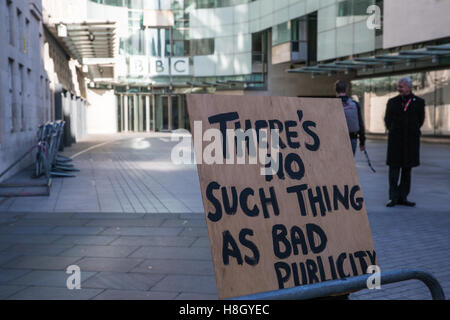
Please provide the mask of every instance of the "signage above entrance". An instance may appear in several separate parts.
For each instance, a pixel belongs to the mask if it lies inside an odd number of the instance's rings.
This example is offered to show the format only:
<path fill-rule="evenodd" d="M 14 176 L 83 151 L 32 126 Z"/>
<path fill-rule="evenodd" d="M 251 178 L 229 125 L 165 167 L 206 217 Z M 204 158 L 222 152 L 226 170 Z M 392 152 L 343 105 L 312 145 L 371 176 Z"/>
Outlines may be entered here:
<path fill-rule="evenodd" d="M 130 56 L 129 67 L 130 65 L 129 74 L 131 76 L 170 76 L 168 75 L 178 76 L 189 75 L 190 71 L 189 62 L 189 57 L 165 58 L 154 57 L 140 56 Z"/>

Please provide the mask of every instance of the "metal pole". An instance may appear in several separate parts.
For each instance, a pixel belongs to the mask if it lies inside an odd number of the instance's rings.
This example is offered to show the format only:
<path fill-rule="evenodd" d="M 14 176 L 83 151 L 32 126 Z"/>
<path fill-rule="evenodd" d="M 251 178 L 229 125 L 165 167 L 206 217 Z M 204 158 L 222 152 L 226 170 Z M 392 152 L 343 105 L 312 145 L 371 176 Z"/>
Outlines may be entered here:
<path fill-rule="evenodd" d="M 327 297 L 334 295 L 363 290 L 367 288 L 367 281 L 372 274 L 365 275 L 338 280 L 328 281 L 320 283 L 291 288 L 245 296 L 232 299 L 233 300 L 306 300 Z M 441 286 L 437 280 L 430 274 L 419 270 L 402 270 L 381 273 L 381 285 L 411 280 L 420 280 L 429 288 L 433 300 L 445 300 L 445 295 Z"/>

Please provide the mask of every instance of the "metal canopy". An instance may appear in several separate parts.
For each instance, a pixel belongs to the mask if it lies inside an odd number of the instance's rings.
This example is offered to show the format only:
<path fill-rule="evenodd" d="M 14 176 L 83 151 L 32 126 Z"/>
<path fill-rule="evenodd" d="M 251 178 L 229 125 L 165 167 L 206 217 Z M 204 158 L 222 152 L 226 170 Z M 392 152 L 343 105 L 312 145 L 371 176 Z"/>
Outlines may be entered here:
<path fill-rule="evenodd" d="M 443 44 L 445 45 L 432 46 L 428 46 L 427 49 L 430 50 L 450 50 L 450 44 Z"/>
<path fill-rule="evenodd" d="M 99 82 L 106 82 L 110 83 L 114 78 L 114 68 L 117 49 L 116 40 L 116 23 L 107 21 L 70 21 L 62 22 L 49 19 L 46 24 L 47 28 L 71 58 L 78 60 L 79 63 L 87 68 L 89 78 Z"/>
<path fill-rule="evenodd" d="M 401 55 L 384 55 L 378 56 L 375 58 L 385 60 L 390 60 L 393 62 L 399 62 L 403 61 L 420 59 L 420 56 L 414 55 L 403 54 Z"/>
<path fill-rule="evenodd" d="M 365 69 L 382 65 L 386 66 L 389 65 L 393 65 L 406 62 L 408 64 L 414 61 L 432 58 L 435 63 L 439 57 L 450 56 L 450 44 L 442 44 L 444 45 L 428 46 L 428 47 L 415 50 L 402 51 L 395 55 L 384 54 L 371 57 L 367 57 L 355 58 L 351 60 L 337 61 L 330 63 L 313 66 L 309 66 L 293 69 L 286 70 L 287 73 L 306 73 L 315 74 L 335 72 L 344 72 L 348 73 L 350 70 L 363 68 Z"/>
<path fill-rule="evenodd" d="M 116 26 L 115 22 L 84 22 L 77 24 L 67 24 L 67 36 L 61 38 L 76 59 L 81 62 L 86 58 L 115 58 L 115 34 Z"/>
<path fill-rule="evenodd" d="M 369 66 L 379 65 L 383 63 L 384 62 L 380 60 L 375 58 L 376 57 L 373 57 L 369 58 L 355 58 L 354 61 L 358 62 L 364 65 Z"/>

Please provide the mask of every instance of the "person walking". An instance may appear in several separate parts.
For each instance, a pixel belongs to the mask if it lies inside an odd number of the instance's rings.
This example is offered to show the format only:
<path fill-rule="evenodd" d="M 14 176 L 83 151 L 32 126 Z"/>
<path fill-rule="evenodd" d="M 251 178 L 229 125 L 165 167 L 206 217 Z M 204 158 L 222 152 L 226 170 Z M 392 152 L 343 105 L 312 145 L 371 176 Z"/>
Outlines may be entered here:
<path fill-rule="evenodd" d="M 362 118 L 362 114 L 360 106 L 357 102 L 353 100 L 347 95 L 348 85 L 345 81 L 340 80 L 336 82 L 335 87 L 336 96 L 342 100 L 342 101 L 349 131 L 349 134 L 352 146 L 353 154 L 355 155 L 359 139 L 360 150 L 363 151 L 365 150 L 365 143 L 366 139 L 365 134 L 365 128 L 364 123 Z"/>
<path fill-rule="evenodd" d="M 411 176 L 412 168 L 420 166 L 420 143 L 421 129 L 425 120 L 425 102 L 422 98 L 415 96 L 412 92 L 412 80 L 408 77 L 404 77 L 398 81 L 398 96 L 389 100 L 387 104 L 385 119 L 385 125 L 389 133 L 388 138 L 387 163 L 389 167 L 389 195 L 390 199 L 386 206 L 391 207 L 399 205 L 414 207 L 416 203 L 408 201 L 408 196 L 411 189 Z M 400 177 L 400 185 L 398 183 Z"/>

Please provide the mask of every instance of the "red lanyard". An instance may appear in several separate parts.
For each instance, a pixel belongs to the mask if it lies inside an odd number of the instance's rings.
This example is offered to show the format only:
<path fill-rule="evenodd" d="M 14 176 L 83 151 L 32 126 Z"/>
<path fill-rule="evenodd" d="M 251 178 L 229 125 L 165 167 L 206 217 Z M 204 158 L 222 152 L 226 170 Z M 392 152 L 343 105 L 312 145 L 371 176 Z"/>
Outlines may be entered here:
<path fill-rule="evenodd" d="M 405 112 L 407 111 L 412 100 L 412 97 L 407 103 L 404 109 L 404 113 Z"/>

